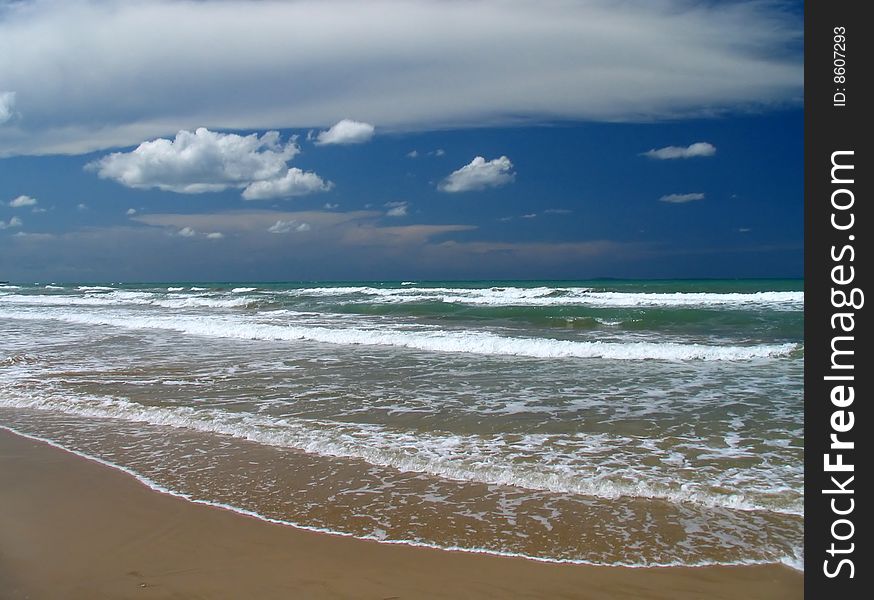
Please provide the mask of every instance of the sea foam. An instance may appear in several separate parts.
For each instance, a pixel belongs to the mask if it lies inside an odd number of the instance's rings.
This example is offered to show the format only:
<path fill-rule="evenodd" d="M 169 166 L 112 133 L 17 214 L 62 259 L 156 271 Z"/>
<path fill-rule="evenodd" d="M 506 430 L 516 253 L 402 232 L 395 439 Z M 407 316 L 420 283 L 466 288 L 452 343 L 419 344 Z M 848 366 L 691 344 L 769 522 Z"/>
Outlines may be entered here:
<path fill-rule="evenodd" d="M 537 358 L 574 358 L 585 359 L 686 361 L 690 360 L 731 361 L 786 357 L 799 347 L 792 343 L 745 346 L 665 342 L 622 342 L 576 341 L 545 338 L 504 336 L 484 331 L 418 331 L 387 327 L 368 329 L 357 327 L 321 327 L 265 323 L 236 316 L 211 317 L 194 315 L 154 316 L 111 314 L 104 311 L 99 314 L 61 311 L 37 312 L 11 310 L 2 312 L 3 317 L 32 320 L 52 320 L 91 325 L 103 325 L 136 329 L 158 329 L 203 336 L 272 341 L 307 341 L 343 345 L 363 345 L 397 347 L 423 351 Z"/>
<path fill-rule="evenodd" d="M 746 293 L 707 293 L 685 292 L 667 293 L 598 291 L 585 287 L 556 288 L 552 287 L 533 287 L 451 288 L 445 287 L 423 288 L 379 288 L 364 286 L 338 286 L 305 288 L 283 291 L 286 295 L 299 296 L 330 297 L 350 296 L 349 301 L 356 302 L 413 303 L 422 302 L 436 302 L 498 306 L 545 306 L 582 305 L 598 307 L 693 307 L 764 308 L 800 310 L 803 306 L 804 298 L 802 291 L 766 291 Z"/>
<path fill-rule="evenodd" d="M 719 481 L 721 492 L 708 489 L 707 485 L 687 482 L 680 486 L 667 472 L 656 477 L 651 469 L 637 470 L 631 460 L 623 473 L 577 462 L 581 457 L 587 461 L 611 448 L 623 451 L 630 441 L 606 434 L 570 437 L 550 434 L 505 437 L 500 434 L 489 437 L 429 432 L 416 433 L 393 430 L 380 425 L 294 418 L 283 418 L 211 408 L 149 406 L 119 398 L 84 395 L 74 396 L 45 393 L 37 395 L 8 394 L 0 397 L 0 406 L 34 409 L 87 417 L 116 419 L 225 435 L 266 445 L 295 449 L 319 456 L 362 460 L 370 464 L 412 473 L 422 473 L 451 480 L 513 486 L 527 489 L 613 499 L 625 497 L 655 499 L 746 511 L 760 510 L 795 515 L 803 514 L 801 499 L 778 503 L 750 496 L 739 489 L 729 489 L 729 480 Z M 512 462 L 511 456 L 526 456 L 532 452 L 536 461 Z M 567 451 L 569 442 L 578 448 L 572 452 Z M 561 452 L 550 451 L 556 441 Z"/>

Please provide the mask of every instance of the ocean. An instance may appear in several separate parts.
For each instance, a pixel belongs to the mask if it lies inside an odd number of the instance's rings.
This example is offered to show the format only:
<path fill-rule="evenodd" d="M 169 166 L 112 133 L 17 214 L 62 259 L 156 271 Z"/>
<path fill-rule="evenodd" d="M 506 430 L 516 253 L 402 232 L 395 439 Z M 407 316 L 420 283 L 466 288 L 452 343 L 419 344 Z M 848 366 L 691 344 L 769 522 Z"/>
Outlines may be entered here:
<path fill-rule="evenodd" d="M 0 284 L 0 425 L 123 468 L 153 488 L 300 527 L 383 541 L 587 564 L 649 566 L 779 563 L 801 570 L 803 527 L 803 284 L 800 280 L 664 281 L 596 280 L 437 282 L 69 284 Z"/>

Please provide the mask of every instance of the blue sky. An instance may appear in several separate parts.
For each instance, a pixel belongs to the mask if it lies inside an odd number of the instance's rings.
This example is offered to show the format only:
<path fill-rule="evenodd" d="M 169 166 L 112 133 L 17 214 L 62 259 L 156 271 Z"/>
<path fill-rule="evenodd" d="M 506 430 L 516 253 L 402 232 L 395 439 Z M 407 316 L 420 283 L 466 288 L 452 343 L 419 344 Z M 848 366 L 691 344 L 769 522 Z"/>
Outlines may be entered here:
<path fill-rule="evenodd" d="M 797 3 L 753 2 L 490 2 L 450 3 L 428 0 L 386 4 L 378 14 L 375 3 L 312 2 L 130 2 L 105 0 L 90 2 L 0 2 L 0 279 L 27 281 L 86 281 L 660 277 L 794 277 L 802 274 L 803 224 L 803 129 L 799 8 Z"/>

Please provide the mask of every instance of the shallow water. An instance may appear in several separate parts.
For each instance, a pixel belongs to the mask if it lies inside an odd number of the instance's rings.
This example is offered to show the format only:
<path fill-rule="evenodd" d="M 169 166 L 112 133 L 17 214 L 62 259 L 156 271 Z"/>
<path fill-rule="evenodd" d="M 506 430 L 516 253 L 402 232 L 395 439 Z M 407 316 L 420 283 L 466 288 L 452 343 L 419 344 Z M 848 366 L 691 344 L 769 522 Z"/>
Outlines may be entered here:
<path fill-rule="evenodd" d="M 371 282 L 331 284 L 0 285 L 0 423 L 126 467 L 164 488 L 292 523 L 385 540 L 520 554 L 543 559 L 634 565 L 781 562 L 800 568 L 802 536 L 803 435 L 802 430 L 803 297 L 800 281 L 670 282 L 596 281 L 588 282 Z"/>

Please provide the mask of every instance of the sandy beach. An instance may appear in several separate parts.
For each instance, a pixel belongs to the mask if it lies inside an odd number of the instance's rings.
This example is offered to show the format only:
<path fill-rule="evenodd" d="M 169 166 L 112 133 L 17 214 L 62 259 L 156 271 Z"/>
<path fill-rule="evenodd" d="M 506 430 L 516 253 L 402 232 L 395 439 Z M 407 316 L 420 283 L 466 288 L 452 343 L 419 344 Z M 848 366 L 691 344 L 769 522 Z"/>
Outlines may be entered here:
<path fill-rule="evenodd" d="M 42 598 L 423 598 L 736 599 L 789 599 L 802 597 L 802 574 L 780 566 L 637 569 L 548 564 L 532 561 L 384 544 L 298 530 L 155 492 L 125 473 L 7 431 L 0 431 L 0 598 Z"/>

